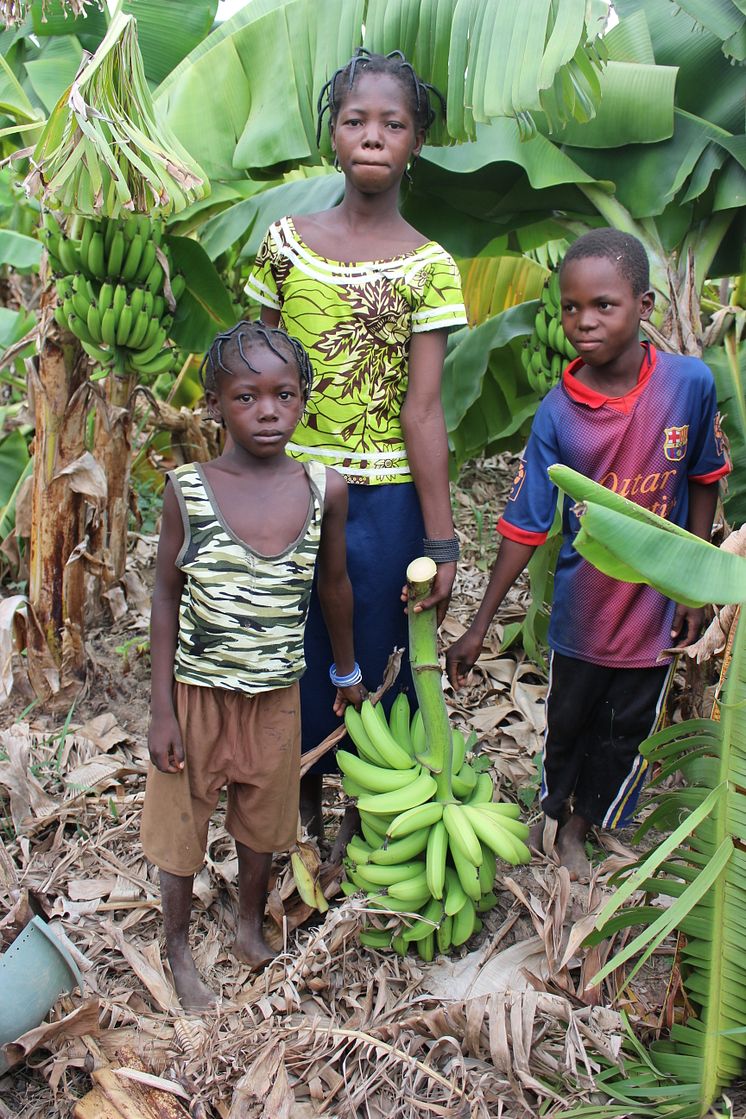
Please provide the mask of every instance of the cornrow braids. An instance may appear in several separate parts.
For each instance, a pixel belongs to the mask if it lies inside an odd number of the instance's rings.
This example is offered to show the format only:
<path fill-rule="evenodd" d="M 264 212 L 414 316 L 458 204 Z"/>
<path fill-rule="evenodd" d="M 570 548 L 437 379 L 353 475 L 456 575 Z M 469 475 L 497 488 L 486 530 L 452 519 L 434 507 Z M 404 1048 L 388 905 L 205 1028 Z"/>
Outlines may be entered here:
<path fill-rule="evenodd" d="M 634 297 L 637 297 L 650 289 L 649 268 L 649 260 L 643 244 L 633 235 L 611 228 L 599 228 L 586 233 L 573 242 L 567 250 L 560 266 L 560 276 L 566 266 L 577 260 L 589 258 L 606 258 L 612 262 L 621 276 L 629 281 Z"/>
<path fill-rule="evenodd" d="M 344 66 L 339 68 L 322 88 L 317 103 L 317 145 L 321 140 L 323 116 L 328 112 L 330 128 L 334 123 L 345 97 L 353 89 L 356 78 L 360 73 L 386 74 L 396 79 L 402 85 L 409 99 L 417 131 L 427 132 L 435 119 L 436 113 L 432 105 L 431 96 L 437 98 L 443 117 L 446 111 L 446 102 L 439 90 L 419 77 L 411 64 L 399 49 L 386 54 L 372 53 L 363 47 L 358 47 L 352 59 Z"/>
<path fill-rule="evenodd" d="M 200 365 L 199 374 L 204 390 L 216 393 L 218 386 L 218 374 L 233 375 L 236 360 L 255 373 L 261 373 L 250 361 L 247 350 L 253 345 L 260 341 L 285 363 L 292 361 L 297 365 L 303 397 L 307 400 L 311 391 L 313 380 L 313 370 L 308 354 L 300 342 L 280 328 L 272 328 L 261 322 L 242 320 L 236 326 L 216 336 Z"/>

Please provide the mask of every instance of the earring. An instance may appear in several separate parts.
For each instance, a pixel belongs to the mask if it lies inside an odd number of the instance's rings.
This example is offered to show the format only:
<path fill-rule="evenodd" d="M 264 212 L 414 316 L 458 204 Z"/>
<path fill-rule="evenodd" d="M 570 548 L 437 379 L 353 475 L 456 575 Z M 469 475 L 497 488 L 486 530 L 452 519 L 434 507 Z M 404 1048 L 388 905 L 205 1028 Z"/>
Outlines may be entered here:
<path fill-rule="evenodd" d="M 333 165 L 335 170 L 339 172 L 341 169 L 338 158 L 335 153 L 334 161 Z"/>

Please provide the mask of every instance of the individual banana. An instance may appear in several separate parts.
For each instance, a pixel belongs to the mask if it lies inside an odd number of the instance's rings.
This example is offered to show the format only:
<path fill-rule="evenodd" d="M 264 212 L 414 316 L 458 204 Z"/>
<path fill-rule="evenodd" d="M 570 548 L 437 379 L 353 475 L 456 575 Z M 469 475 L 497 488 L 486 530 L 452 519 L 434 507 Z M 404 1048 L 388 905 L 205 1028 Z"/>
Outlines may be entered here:
<path fill-rule="evenodd" d="M 106 367 L 112 364 L 114 357 L 113 351 L 99 347 L 93 344 L 83 341 L 82 346 L 87 355 L 97 364 Z"/>
<path fill-rule="evenodd" d="M 480 867 L 476 867 L 472 861 L 464 856 L 458 846 L 451 842 L 449 846 L 450 855 L 460 882 L 465 894 L 473 901 L 478 901 L 482 893 L 479 877 Z"/>
<path fill-rule="evenodd" d="M 316 908 L 315 883 L 314 879 L 305 864 L 299 852 L 293 851 L 291 854 L 291 865 L 294 879 L 298 893 L 305 904 L 312 908 Z"/>
<path fill-rule="evenodd" d="M 418 954 L 424 962 L 430 962 L 434 959 L 436 942 L 435 931 L 431 931 L 428 935 L 417 941 L 416 945 Z"/>
<path fill-rule="evenodd" d="M 381 846 L 374 846 L 371 852 L 369 861 L 382 865 L 394 864 L 407 861 L 422 853 L 426 849 L 431 828 L 423 827 L 400 839 L 385 843 Z"/>
<path fill-rule="evenodd" d="M 106 344 L 111 345 L 116 344 L 116 332 L 117 316 L 113 307 L 107 310 L 101 317 L 101 333 L 102 339 Z"/>
<path fill-rule="evenodd" d="M 413 753 L 410 731 L 410 705 L 407 696 L 404 692 L 399 692 L 393 702 L 389 716 L 389 723 L 392 735 L 400 746 L 412 757 Z"/>
<path fill-rule="evenodd" d="M 479 885 L 482 895 L 492 890 L 495 881 L 496 873 L 496 857 L 491 848 L 482 843 L 482 851 L 483 859 L 478 871 Z"/>
<path fill-rule="evenodd" d="M 367 928 L 360 930 L 358 937 L 360 944 L 366 947 L 377 949 L 383 949 L 391 947 L 392 935 L 389 930 Z"/>
<path fill-rule="evenodd" d="M 494 788 L 491 775 L 487 772 L 483 772 L 478 775 L 476 783 L 472 792 L 466 799 L 466 803 L 475 804 L 488 803 L 492 801 L 492 797 L 494 793 Z"/>
<path fill-rule="evenodd" d="M 462 731 L 458 728 L 453 728 L 452 733 L 452 756 L 451 771 L 452 775 L 457 774 L 465 763 L 467 748 L 467 743 Z"/>
<path fill-rule="evenodd" d="M 385 766 L 386 764 L 382 756 L 373 745 L 363 725 L 359 712 L 353 706 L 349 705 L 345 709 L 344 718 L 346 729 L 361 756 L 367 761 L 379 766 Z"/>
<path fill-rule="evenodd" d="M 482 895 L 477 903 L 476 908 L 479 914 L 488 912 L 497 906 L 498 902 L 498 899 L 494 892 L 488 891 Z"/>
<path fill-rule="evenodd" d="M 426 873 L 424 867 L 420 873 L 395 883 L 388 887 L 388 896 L 400 900 L 407 901 L 414 906 L 422 906 L 431 896 L 427 883 Z"/>
<path fill-rule="evenodd" d="M 131 353 L 130 358 L 131 364 L 136 368 L 140 368 L 151 362 L 154 358 L 160 354 L 165 343 L 167 337 L 165 329 L 159 326 L 152 341 L 145 347 Z"/>
<path fill-rule="evenodd" d="M 476 907 L 474 901 L 468 898 L 459 911 L 453 916 L 452 931 L 452 942 L 453 946 L 457 947 L 463 944 L 472 936 L 475 931 L 477 919 Z"/>
<path fill-rule="evenodd" d="M 417 764 L 406 770 L 387 768 L 375 765 L 345 750 L 338 750 L 336 756 L 337 763 L 343 774 L 349 777 L 369 792 L 380 793 L 388 792 L 405 787 L 418 777 L 421 772 L 421 767 Z"/>
<path fill-rule="evenodd" d="M 444 805 L 438 801 L 429 801 L 396 815 L 387 828 L 386 835 L 391 839 L 401 838 L 421 828 L 430 826 L 442 818 Z"/>
<path fill-rule="evenodd" d="M 373 849 L 379 849 L 384 842 L 386 837 L 386 828 L 382 823 L 387 817 L 367 816 L 363 813 L 360 820 L 362 833 L 365 840 Z"/>
<path fill-rule="evenodd" d="M 61 236 L 57 243 L 57 254 L 62 265 L 66 273 L 73 274 L 80 270 L 81 264 L 79 252 L 76 244 L 65 236 Z"/>
<path fill-rule="evenodd" d="M 384 761 L 390 768 L 406 770 L 412 766 L 412 758 L 408 751 L 397 743 L 384 719 L 379 717 L 370 701 L 366 699 L 362 703 L 360 712 L 363 725 L 371 742 Z"/>
<path fill-rule="evenodd" d="M 133 320 L 129 336 L 125 344 L 129 349 L 139 349 L 150 322 L 150 318 L 147 312 L 143 308 L 135 314 L 133 307 Z"/>
<path fill-rule="evenodd" d="M 145 242 L 139 263 L 133 278 L 136 283 L 144 285 L 147 278 L 156 262 L 156 244 L 152 238 Z"/>
<path fill-rule="evenodd" d="M 86 319 L 88 329 L 94 343 L 101 343 L 104 341 L 101 329 L 101 316 L 99 307 L 91 302 L 88 307 Z"/>
<path fill-rule="evenodd" d="M 99 231 L 92 233 L 88 254 L 88 266 L 90 273 L 94 278 L 101 279 L 106 279 L 106 265 L 104 239 L 103 234 Z"/>
<path fill-rule="evenodd" d="M 183 295 L 186 288 L 186 278 L 180 273 L 174 273 L 171 278 L 171 286 L 173 297 L 177 304 Z"/>
<path fill-rule="evenodd" d="M 122 273 L 122 268 L 124 257 L 125 244 L 124 235 L 120 227 L 114 232 L 108 252 L 107 256 L 106 271 L 108 276 L 113 279 L 120 277 Z"/>
<path fill-rule="evenodd" d="M 358 801 L 358 809 L 362 812 L 377 814 L 388 814 L 401 813 L 418 806 L 430 800 L 437 791 L 437 786 L 435 780 L 429 773 L 421 772 L 417 777 L 403 788 L 385 793 L 360 797 Z"/>
<path fill-rule="evenodd" d="M 426 850 L 426 880 L 430 894 L 437 899 L 442 899 L 445 883 L 446 861 L 448 850 L 448 833 L 442 819 L 433 824 L 429 831 Z"/>
<path fill-rule="evenodd" d="M 424 873 L 424 865 L 421 860 L 413 860 L 406 863 L 395 864 L 390 866 L 370 863 L 361 866 L 356 864 L 355 869 L 369 885 L 377 889 L 394 886 L 396 884 Z"/>
<path fill-rule="evenodd" d="M 462 800 L 468 797 L 475 787 L 477 782 L 477 773 L 469 763 L 464 763 L 459 771 L 452 775 L 452 789 L 455 796 Z"/>
<path fill-rule="evenodd" d="M 349 841 L 345 850 L 346 857 L 359 865 L 363 865 L 369 862 L 372 854 L 373 849 L 357 835 L 353 835 Z"/>
<path fill-rule="evenodd" d="M 444 906 L 444 911 L 447 916 L 454 916 L 466 903 L 468 898 L 466 893 L 455 870 L 449 866 L 446 870 L 445 891 L 443 900 Z"/>
<path fill-rule="evenodd" d="M 510 818 L 516 820 L 520 819 L 521 810 L 519 805 L 514 802 L 496 802 L 490 801 L 485 803 L 480 803 L 479 807 L 488 813 L 492 813 L 496 816 Z"/>
<path fill-rule="evenodd" d="M 444 915 L 441 922 L 436 931 L 436 942 L 439 953 L 446 954 L 452 946 L 452 932 L 453 916 Z"/>
<path fill-rule="evenodd" d="M 121 310 L 117 323 L 116 330 L 116 344 L 122 346 L 126 345 L 131 331 L 132 323 L 132 310 L 128 303 Z"/>
<path fill-rule="evenodd" d="M 67 321 L 70 331 L 82 342 L 92 343 L 94 340 L 88 330 L 86 321 L 74 312 L 67 314 Z"/>
<path fill-rule="evenodd" d="M 463 806 L 474 832 L 485 845 L 489 847 L 499 857 L 511 865 L 527 864 L 530 860 L 530 852 L 526 844 L 517 838 L 504 826 L 500 818 L 491 813 L 487 813 L 482 806 L 467 806 Z"/>
<path fill-rule="evenodd" d="M 427 904 L 421 914 L 420 918 L 401 933 L 404 943 L 412 943 L 422 939 L 434 931 L 442 919 L 444 911 L 442 901 L 432 898 Z"/>
<path fill-rule="evenodd" d="M 443 821 L 448 832 L 450 847 L 457 847 L 462 855 L 476 867 L 481 865 L 482 858 L 481 845 L 463 805 L 445 804 L 443 812 Z"/>
<path fill-rule="evenodd" d="M 138 231 L 125 246 L 125 251 L 120 273 L 123 279 L 127 281 L 134 280 L 142 255 L 144 247 L 144 239 Z"/>

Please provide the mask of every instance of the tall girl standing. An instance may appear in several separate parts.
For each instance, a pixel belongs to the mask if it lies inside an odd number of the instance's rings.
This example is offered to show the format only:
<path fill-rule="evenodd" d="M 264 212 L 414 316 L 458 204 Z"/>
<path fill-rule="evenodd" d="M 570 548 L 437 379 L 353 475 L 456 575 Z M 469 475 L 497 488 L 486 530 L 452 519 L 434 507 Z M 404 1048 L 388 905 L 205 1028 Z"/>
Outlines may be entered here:
<path fill-rule="evenodd" d="M 335 164 L 346 178 L 342 203 L 316 214 L 282 218 L 269 228 L 245 291 L 262 305 L 262 320 L 297 337 L 309 353 L 316 377 L 314 394 L 287 450 L 299 459 L 316 459 L 337 469 L 351 485 L 347 531 L 348 567 L 353 587 L 355 644 L 365 682 L 378 684 L 393 647 L 407 648 L 406 616 L 399 596 L 407 565 L 417 554 L 430 554 L 439 566 L 432 594 L 421 606 L 437 605 L 441 619 L 449 602 L 458 555 L 449 495 L 447 438 L 441 399 L 441 381 L 448 329 L 466 322 L 458 271 L 447 251 L 412 227 L 399 212 L 400 186 L 418 156 L 434 116 L 430 94 L 441 96 L 420 79 L 400 51 L 382 57 L 360 49 L 349 63 L 334 74 L 319 96 L 319 130 L 327 112 Z M 335 727 L 329 716 L 335 689 L 331 652 L 317 599 L 312 603 L 304 640 L 307 671 L 301 682 L 303 750 L 316 746 Z M 321 772 L 312 770 L 301 782 L 301 814 L 305 825 L 321 836 Z M 401 686 L 412 686 L 407 662 L 399 678 Z"/>

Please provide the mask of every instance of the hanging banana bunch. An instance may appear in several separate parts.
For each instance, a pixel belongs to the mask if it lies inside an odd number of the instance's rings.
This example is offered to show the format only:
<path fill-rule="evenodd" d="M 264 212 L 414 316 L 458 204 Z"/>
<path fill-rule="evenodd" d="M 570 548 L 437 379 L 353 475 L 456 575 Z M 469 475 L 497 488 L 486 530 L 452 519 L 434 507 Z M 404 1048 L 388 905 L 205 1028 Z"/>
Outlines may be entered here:
<path fill-rule="evenodd" d="M 26 18 L 30 5 L 30 0 L 0 0 L 0 24 L 7 26 L 22 23 Z M 84 15 L 86 7 L 94 5 L 100 9 L 103 5 L 103 0 L 60 0 L 60 6 L 65 13 L 69 12 L 72 17 Z M 46 20 L 46 10 L 50 0 L 42 0 L 42 21 Z"/>
<path fill-rule="evenodd" d="M 543 397 L 558 382 L 565 366 L 577 357 L 577 353 L 567 339 L 562 326 L 559 279 L 559 265 L 556 265 L 545 282 L 542 298 L 537 311 L 532 335 L 524 345 L 521 356 L 523 365 L 530 385 L 538 395 Z"/>
<path fill-rule="evenodd" d="M 31 158 L 32 169 L 24 182 L 28 193 L 39 198 L 45 207 L 78 214 L 114 218 L 133 211 L 164 216 L 176 213 L 210 193 L 206 176 L 169 129 L 157 120 L 138 45 L 135 18 L 118 11 L 94 56 L 86 55 L 74 81 L 55 106 Z"/>
<path fill-rule="evenodd" d="M 176 306 L 185 288 L 184 276 L 171 273 L 169 249 L 163 241 L 163 223 L 142 215 L 131 215 L 121 220 L 74 219 L 82 236 L 74 240 L 64 232 L 53 215 L 47 213 L 44 218 L 43 235 L 50 267 L 56 276 L 56 289 L 59 302 L 54 314 L 58 325 L 76 336 L 102 376 L 110 370 L 121 376 L 134 372 L 141 384 L 149 384 L 156 377 L 173 369 L 178 359 L 178 352 L 167 344 Z"/>
<path fill-rule="evenodd" d="M 352 838 L 345 851 L 346 893 L 364 892 L 370 910 L 381 909 L 389 916 L 401 914 L 394 928 L 378 926 L 373 918 L 359 936 L 362 945 L 393 949 L 405 955 L 412 944 L 424 961 L 463 944 L 482 927 L 481 916 L 497 903 L 493 890 L 498 858 L 511 865 L 529 862 L 528 827 L 519 820 L 519 805 L 494 802 L 493 777 L 469 756 L 477 735 L 466 740 L 460 730 L 451 728 L 443 695 L 438 660 L 435 610 L 409 614 L 410 654 L 419 706 L 412 717 L 406 695 L 397 695 L 388 721 L 381 706 L 365 701 L 359 712 L 348 706 L 344 721 L 358 754 L 343 750 L 336 752 L 345 792 L 356 800 L 363 834 Z M 424 596 L 432 582 L 436 566 L 426 557 L 410 564 L 407 573 L 411 603 Z"/>

